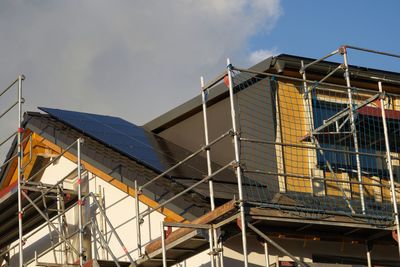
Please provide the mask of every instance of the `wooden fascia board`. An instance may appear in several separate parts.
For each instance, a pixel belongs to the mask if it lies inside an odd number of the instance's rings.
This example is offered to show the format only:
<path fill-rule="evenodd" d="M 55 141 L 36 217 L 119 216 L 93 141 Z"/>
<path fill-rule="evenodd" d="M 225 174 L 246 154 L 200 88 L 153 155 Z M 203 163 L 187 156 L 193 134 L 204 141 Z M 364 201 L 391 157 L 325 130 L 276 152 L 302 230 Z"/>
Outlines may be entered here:
<path fill-rule="evenodd" d="M 120 190 L 124 192 L 133 197 L 135 196 L 135 190 L 129 186 L 116 179 L 108 174 L 97 168 L 86 161 L 82 160 L 82 163 L 85 169 L 94 174 L 98 177 L 107 182 L 111 184 Z M 39 135 L 33 135 L 36 143 L 51 149 L 57 153 L 61 153 L 65 151 L 59 146 Z M 167 208 L 162 208 L 158 211 L 170 219 L 177 222 L 183 222 L 186 220 L 178 214 Z M 159 203 L 144 195 L 145 194 L 139 194 L 139 200 L 146 205 L 152 208 L 158 207 Z M 68 151 L 64 153 L 64 157 L 74 162 L 77 162 L 77 157 L 73 154 Z"/>
<path fill-rule="evenodd" d="M 2 184 L 1 188 L 4 188 L 8 186 L 12 183 L 13 178 L 16 174 L 17 166 L 17 159 L 15 159 L 9 163 L 9 168 L 6 174 Z"/>
<path fill-rule="evenodd" d="M 34 161 L 37 157 L 33 158 L 38 152 L 39 154 L 39 147 L 33 143 L 33 137 L 30 142 L 29 136 L 34 134 L 33 132 L 28 129 L 26 129 L 23 135 L 22 139 L 25 140 L 23 144 L 23 152 L 24 158 L 23 156 L 22 166 L 25 166 L 24 173 L 23 172 L 24 177 L 28 177 L 33 166 Z M 17 181 L 17 166 L 18 162 L 17 157 L 11 161 L 4 179 L 2 184 L 2 188 L 6 187 L 11 184 Z M 30 152 L 32 156 L 32 160 L 30 159 Z M 31 147 L 32 149 L 32 154 L 31 151 Z"/>
<path fill-rule="evenodd" d="M 39 155 L 45 153 L 47 148 L 42 145 L 43 144 L 38 143 L 34 137 L 36 133 L 32 133 L 32 137 L 31 141 L 27 141 L 25 144 L 23 154 L 24 156 L 22 161 L 23 171 L 23 177 L 28 178 L 30 175 L 36 160 Z M 17 159 L 13 160 L 16 162 L 12 175 L 11 179 L 8 184 L 11 184 L 17 181 L 17 176 L 18 174 L 16 166 L 17 164 Z"/>
<path fill-rule="evenodd" d="M 237 204 L 235 200 L 231 200 L 211 211 L 196 219 L 191 222 L 191 224 L 208 224 L 213 221 L 224 216 L 229 213 L 237 210 Z M 167 245 L 192 232 L 195 231 L 193 228 L 180 228 L 173 232 L 166 238 L 165 243 Z M 160 237 L 152 242 L 148 244 L 145 248 L 146 254 L 150 254 L 161 248 L 162 245 Z"/>

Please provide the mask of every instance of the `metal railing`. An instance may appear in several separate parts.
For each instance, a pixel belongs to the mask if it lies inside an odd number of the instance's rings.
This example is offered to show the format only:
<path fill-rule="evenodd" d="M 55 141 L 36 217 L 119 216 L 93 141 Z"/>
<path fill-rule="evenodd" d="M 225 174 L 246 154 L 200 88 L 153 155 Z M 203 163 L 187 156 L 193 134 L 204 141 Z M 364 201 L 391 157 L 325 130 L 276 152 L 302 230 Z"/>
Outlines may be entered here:
<path fill-rule="evenodd" d="M 150 217 L 153 212 L 159 211 L 168 204 L 185 194 L 193 190 L 200 185 L 205 183 L 209 183 L 210 204 L 211 210 L 215 210 L 213 182 L 213 178 L 228 168 L 233 168 L 236 172 L 239 196 L 238 202 L 241 216 L 242 228 L 242 237 L 244 253 L 244 262 L 246 267 L 248 266 L 247 254 L 247 241 L 245 223 L 245 216 L 242 185 L 242 171 L 239 162 L 239 152 L 240 140 L 237 128 L 237 122 L 234 99 L 234 93 L 232 84 L 232 66 L 229 62 L 225 72 L 205 85 L 203 78 L 201 76 L 201 93 L 205 141 L 205 145 L 201 147 L 187 157 L 144 184 L 139 186 L 135 181 L 135 195 L 136 205 L 138 253 L 140 258 L 142 255 L 141 232 L 140 228 L 146 216 Z M 162 177 L 166 177 L 170 172 L 186 163 L 191 159 L 205 152 L 207 161 L 207 174 L 197 182 L 187 187 L 179 193 L 148 210 L 141 213 L 139 210 L 139 198 L 142 190 Z M 210 90 L 216 85 L 222 81 L 226 76 L 230 82 L 227 90 L 229 94 L 232 128 L 227 131 L 213 141 L 209 141 L 208 131 L 207 108 L 207 96 Z M 221 167 L 216 170 L 212 170 L 210 148 L 228 136 L 232 137 L 234 147 L 235 155 L 232 161 Z M 211 266 L 223 266 L 223 258 L 222 253 L 214 253 L 214 250 L 221 251 L 221 249 L 215 249 L 223 245 L 217 240 L 216 233 L 216 229 L 212 229 L 210 233 L 210 258 Z M 166 267 L 166 252 L 163 244 L 163 263 Z M 161 228 L 165 228 L 163 222 Z M 164 238 L 163 233 L 161 233 L 162 239 Z"/>
<path fill-rule="evenodd" d="M 60 240 L 56 243 L 52 242 L 51 246 L 47 249 L 39 254 L 35 253 L 35 257 L 23 263 L 24 267 L 34 262 L 44 267 L 47 263 L 39 262 L 40 258 L 64 244 L 66 245 L 65 249 L 71 250 L 77 256 L 79 260 L 78 266 L 82 266 L 86 263 L 83 239 L 83 235 L 86 228 L 91 227 L 97 230 L 98 235 L 106 249 L 113 259 L 114 263 L 119 266 L 118 260 L 115 256 L 105 240 L 104 234 L 99 229 L 96 217 L 93 217 L 88 221 L 84 222 L 83 217 L 83 206 L 88 207 L 91 205 L 95 205 L 110 229 L 112 235 L 114 235 L 122 248 L 124 253 L 128 258 L 132 266 L 137 266 L 129 253 L 115 229 L 108 218 L 100 202 L 98 202 L 97 197 L 94 193 L 90 192 L 83 194 L 82 189 L 82 185 L 88 178 L 88 173 L 84 170 L 81 158 L 81 145 L 83 142 L 83 138 L 79 138 L 51 160 L 25 181 L 21 182 L 22 195 L 28 202 L 22 209 L 22 213 L 31 208 L 34 208 L 38 214 L 45 222 L 45 223 L 26 236 L 22 237 L 24 242 L 44 228 L 49 227 L 51 236 L 53 231 Z M 46 185 L 39 183 L 33 181 L 40 173 L 62 157 L 66 157 L 66 153 L 72 153 L 76 151 L 76 162 L 77 166 L 65 176 L 54 184 L 50 185 Z M 68 180 L 74 179 L 76 177 L 75 183 L 76 187 L 77 201 L 72 203 L 69 207 L 63 210 L 59 210 L 60 205 L 57 205 L 57 215 L 51 217 L 48 213 L 48 209 L 42 210 L 38 204 L 39 202 L 51 193 L 57 195 L 57 202 L 64 198 L 66 193 L 64 193 L 63 184 Z M 56 226 L 56 222 L 68 212 L 77 207 L 78 209 L 78 220 L 77 229 L 70 234 L 66 235 Z M 73 245 L 70 240 L 78 235 L 78 249 Z M 31 198 L 28 193 L 32 191 L 40 192 L 35 198 Z M 4 255 L 16 247 L 11 245 L 7 250 L 2 252 L 0 256 Z M 59 264 L 75 264 L 73 263 L 68 263 L 68 256 Z M 55 264 L 57 264 L 57 258 L 55 258 Z"/>
<path fill-rule="evenodd" d="M 301 62 L 300 72 L 302 79 L 276 74 L 253 71 L 234 67 L 234 84 L 238 106 L 241 111 L 239 119 L 242 145 L 240 160 L 244 167 L 245 176 L 255 180 L 263 178 L 270 181 L 264 193 L 246 201 L 270 207 L 302 211 L 305 217 L 310 213 L 345 215 L 364 220 L 368 224 L 385 226 L 387 230 L 395 229 L 399 234 L 398 194 L 400 193 L 398 166 L 399 157 L 398 140 L 398 127 L 400 127 L 400 95 L 386 92 L 383 83 L 399 85 L 399 81 L 382 77 L 362 75 L 376 83 L 375 89 L 356 88 L 352 85 L 347 53 L 351 49 L 399 58 L 399 55 L 350 46 L 343 46 L 327 55 L 307 64 Z M 318 81 L 306 79 L 307 69 L 334 55 L 342 55 L 343 63 L 332 69 Z M 332 76 L 344 73 L 344 86 L 327 82 Z M 285 194 L 293 203 L 278 204 L 273 197 L 278 194 Z M 270 121 L 259 119 L 266 114 L 257 111 L 268 108 Z M 253 99 L 240 91 L 253 91 Z M 265 163 L 274 160 L 274 166 Z M 263 102 L 254 98 L 264 98 Z"/>
<path fill-rule="evenodd" d="M 24 102 L 22 95 L 22 81 L 26 78 L 22 75 L 19 75 L 15 80 L 2 91 L 0 93 L 0 97 L 5 97 L 7 93 L 12 92 L 13 88 L 16 92 L 16 99 L 10 101 L 13 103 L 3 110 L 0 114 L 0 119 L 2 119 L 6 114 L 10 114 L 17 107 L 17 131 L 10 135 L 4 140 L 0 142 L 0 146 L 5 144 L 14 137 L 18 138 L 17 139 L 17 153 L 16 155 L 18 163 L 17 168 L 18 198 L 18 210 L 19 232 L 19 266 L 23 267 L 22 266 L 23 258 L 23 250 L 22 229 L 21 196 L 21 191 L 20 186 L 21 180 L 22 160 L 23 156 L 22 149 L 23 142 L 22 144 L 23 127 L 22 122 L 23 112 L 22 105 Z M 2 167 L 5 165 L 3 163 Z"/>
<path fill-rule="evenodd" d="M 215 209 L 215 178 L 230 167 L 234 170 L 236 177 L 244 266 L 248 267 L 247 232 L 248 227 L 266 240 L 264 245 L 268 262 L 268 243 L 285 253 L 289 254 L 246 220 L 245 204 L 249 204 L 301 211 L 301 214 L 333 214 L 354 217 L 372 225 L 395 226 L 399 235 L 400 231 L 398 208 L 399 178 L 395 168 L 400 167 L 400 159 L 396 137 L 400 126 L 400 95 L 385 92 L 384 83 L 400 84 L 400 81 L 380 77 L 365 77 L 376 82 L 376 90 L 353 87 L 348 59 L 348 48 L 400 59 L 399 55 L 346 45 L 315 61 L 302 64 L 300 70 L 301 78 L 237 68 L 228 61 L 226 71 L 206 84 L 201 77 L 201 93 L 205 144 L 189 155 L 150 180 L 140 185 L 135 181 L 135 203 L 138 258 L 142 256 L 142 228 L 143 220 L 155 212 L 160 212 L 180 197 L 194 191 L 202 184 L 208 183 L 211 211 Z M 27 143 L 22 124 L 22 82 L 25 77 L 21 76 L 0 93 L 0 98 L 18 83 L 18 100 L 0 113 L 1 118 L 18 106 L 18 130 L 1 142 L 1 146 L 17 135 L 17 153 L 5 162 L 3 166 L 18 158 L 19 267 L 31 263 L 61 244 L 66 244 L 79 258 L 79 266 L 85 263 L 83 238 L 84 229 L 91 226 L 116 265 L 120 266 L 115 253 L 108 245 L 95 217 L 84 223 L 82 211 L 85 200 L 99 207 L 100 213 L 132 265 L 136 265 L 94 193 L 83 194 L 81 186 L 83 173 L 81 150 L 82 139 L 77 140 L 38 171 L 41 172 L 72 149 L 76 149 L 77 167 L 77 189 L 78 221 L 77 230 L 67 236 L 55 226 L 54 221 L 64 215 L 72 206 L 51 219 L 36 204 L 43 196 L 61 187 L 66 177 L 51 186 L 44 187 L 38 197 L 32 198 L 25 190 L 38 186 L 31 183 L 39 174 L 33 174 L 25 182 L 23 176 L 23 146 Z M 204 153 L 207 163 L 207 170 L 204 176 L 178 193 L 143 212 L 139 211 L 142 191 L 162 179 L 175 179 L 169 174 Z M 34 207 L 38 213 L 61 240 L 33 259 L 24 263 L 23 254 L 23 240 L 40 231 L 44 225 L 24 237 L 22 229 L 24 210 Z M 222 80 L 226 81 L 232 127 L 214 140 L 209 140 L 207 109 L 209 91 L 214 89 Z M 161 237 L 163 266 L 167 266 L 167 250 L 164 226 L 209 229 L 210 257 L 211 266 L 223 267 L 223 253 L 213 253 L 224 245 L 217 239 L 216 226 L 172 223 L 161 222 Z M 225 165 L 213 168 L 210 149 L 228 137 L 232 138 L 234 157 Z M 342 55 L 343 63 L 339 64 L 318 81 L 306 79 L 309 68 L 335 55 Z M 337 73 L 344 73 L 344 85 L 327 82 Z M 276 201 L 276 195 L 285 195 L 291 202 L 282 204 Z M 74 247 L 70 239 L 78 234 L 79 248 Z M 307 266 L 292 255 L 288 255 L 300 266 Z M 21 195 L 30 203 L 22 208 Z M 251 192 L 256 187 L 257 193 Z"/>

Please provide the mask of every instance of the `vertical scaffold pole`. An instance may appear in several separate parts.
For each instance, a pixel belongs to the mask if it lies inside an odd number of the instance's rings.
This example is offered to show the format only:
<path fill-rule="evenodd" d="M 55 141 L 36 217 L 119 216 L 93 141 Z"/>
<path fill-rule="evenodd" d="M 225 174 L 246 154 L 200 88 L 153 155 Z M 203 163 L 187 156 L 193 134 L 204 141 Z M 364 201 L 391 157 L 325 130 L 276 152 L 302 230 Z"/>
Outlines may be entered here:
<path fill-rule="evenodd" d="M 58 231 L 61 233 L 63 233 L 63 225 L 62 218 L 61 203 L 61 199 L 63 196 L 62 192 L 61 194 L 61 190 L 60 186 L 57 186 L 57 210 L 58 220 L 57 218 L 58 224 Z M 61 244 L 60 243 L 60 248 L 59 255 L 60 263 L 65 263 L 64 260 L 63 254 L 64 248 L 64 244 L 62 243 L 60 241 L 62 240 L 61 237 L 58 237 L 58 243 L 59 241 Z"/>
<path fill-rule="evenodd" d="M 161 222 L 161 234 L 162 256 L 163 267 L 167 267 L 166 248 L 165 239 L 164 225 L 164 223 L 162 220 Z"/>
<path fill-rule="evenodd" d="M 141 228 L 140 230 L 141 224 L 140 219 L 139 214 L 140 216 L 139 203 L 139 195 L 137 181 L 136 179 L 134 184 L 135 188 L 135 200 L 136 224 L 137 242 L 138 253 L 138 257 L 139 259 L 142 255 L 141 246 Z"/>
<path fill-rule="evenodd" d="M 371 245 L 367 242 L 369 241 L 366 242 L 367 258 L 367 265 L 368 267 L 372 267 L 371 249 Z"/>
<path fill-rule="evenodd" d="M 204 80 L 202 76 L 201 79 L 201 86 L 202 100 L 203 116 L 204 128 L 205 140 L 205 144 L 207 148 L 206 150 L 207 164 L 208 175 L 212 175 L 211 158 L 209 144 L 208 126 L 207 113 L 207 109 L 206 105 L 207 99 L 207 94 L 206 90 L 203 90 L 204 86 Z M 210 178 L 209 183 L 210 199 L 211 209 L 214 210 L 215 208 L 213 182 Z"/>
<path fill-rule="evenodd" d="M 310 100 L 311 96 L 309 95 L 307 81 L 304 62 L 302 59 L 301 64 L 301 73 L 303 80 L 303 85 L 304 89 L 303 96 L 305 103 L 307 122 L 309 125 L 308 129 L 309 131 L 310 139 L 313 145 L 315 145 L 313 130 L 314 130 L 313 122 L 313 118 L 311 110 L 311 102 Z M 313 195 L 314 193 L 314 181 L 310 178 L 311 191 Z M 313 170 L 313 164 L 312 160 L 308 160 L 310 172 L 314 171 Z M 313 155 L 309 158 L 317 158 L 316 155 Z M 314 150 L 309 151 L 308 153 L 315 153 Z M 311 173 L 310 177 L 314 176 L 314 173 Z"/>
<path fill-rule="evenodd" d="M 212 175 L 211 159 L 209 143 L 208 127 L 207 112 L 207 92 L 204 88 L 204 78 L 202 77 L 200 78 L 201 86 L 202 103 L 203 115 L 204 128 L 205 140 L 206 151 L 207 165 L 207 169 L 208 175 Z M 216 232 L 215 230 L 211 232 L 211 234 L 209 238 L 210 246 L 210 255 L 211 267 L 214 267 L 215 263 L 214 253 L 214 241 L 216 237 Z M 214 195 L 213 182 L 211 178 L 209 181 L 209 188 L 210 200 L 211 210 L 215 209 Z M 219 265 L 217 259 L 217 266 Z"/>
<path fill-rule="evenodd" d="M 77 144 L 77 155 L 78 175 L 78 217 L 79 237 L 79 258 L 80 266 L 82 267 L 84 263 L 83 252 L 83 234 L 84 230 L 83 229 L 82 208 L 83 203 L 82 202 L 82 186 L 81 188 L 82 180 L 82 176 L 81 155 L 81 142 L 82 140 L 83 139 L 79 138 Z"/>
<path fill-rule="evenodd" d="M 269 257 L 269 251 L 268 244 L 265 240 L 264 242 L 264 246 L 265 256 L 265 266 L 268 267 L 270 266 Z"/>
<path fill-rule="evenodd" d="M 353 108 L 353 101 L 349 69 L 346 47 L 341 47 L 340 52 L 343 56 L 345 72 L 345 76 L 346 84 L 348 92 L 349 106 L 350 122 L 351 126 L 351 130 L 353 137 L 354 143 L 354 147 L 356 154 L 357 174 L 359 185 L 360 197 L 362 212 L 364 215 L 366 212 L 364 196 L 364 189 L 362 183 L 362 178 L 360 158 L 359 153 L 358 140 L 357 129 L 356 129 L 354 113 Z"/>
<path fill-rule="evenodd" d="M 210 228 L 208 233 L 209 239 L 209 245 L 210 253 L 209 251 L 210 259 L 211 267 L 214 267 L 215 265 L 214 255 L 213 242 L 213 229 Z"/>
<path fill-rule="evenodd" d="M 246 219 L 244 207 L 243 191 L 242 184 L 242 173 L 240 163 L 239 138 L 237 130 L 236 119 L 235 107 L 234 100 L 233 83 L 232 72 L 232 66 L 229 59 L 227 59 L 227 67 L 229 86 L 230 106 L 231 110 L 231 114 L 233 133 L 234 144 L 236 167 L 236 173 L 238 186 L 240 211 L 241 225 L 242 238 L 243 254 L 244 266 L 248 267 L 247 241 L 246 230 Z"/>
<path fill-rule="evenodd" d="M 394 178 L 391 158 L 390 149 L 389 137 L 387 128 L 386 115 L 384 107 L 385 107 L 385 102 L 384 98 L 381 97 L 380 101 L 381 103 L 382 120 L 383 122 L 384 134 L 386 150 L 386 157 L 390 180 L 391 196 L 392 197 L 393 205 L 394 216 L 397 234 L 399 237 L 400 233 L 400 226 L 398 209 L 397 204 L 397 199 L 396 195 Z M 382 83 L 378 81 L 379 90 L 382 95 L 383 92 L 382 87 Z M 400 243 L 398 240 L 398 244 L 399 256 L 400 258 Z"/>
<path fill-rule="evenodd" d="M 21 194 L 22 172 L 22 161 L 23 157 L 21 140 L 22 140 L 23 129 L 22 122 L 22 102 L 23 104 L 22 95 L 22 82 L 24 79 L 24 75 L 19 75 L 18 78 L 18 122 L 17 141 L 18 165 L 17 176 L 18 210 L 19 232 L 19 266 L 22 267 L 23 265 L 23 226 L 22 201 Z"/>

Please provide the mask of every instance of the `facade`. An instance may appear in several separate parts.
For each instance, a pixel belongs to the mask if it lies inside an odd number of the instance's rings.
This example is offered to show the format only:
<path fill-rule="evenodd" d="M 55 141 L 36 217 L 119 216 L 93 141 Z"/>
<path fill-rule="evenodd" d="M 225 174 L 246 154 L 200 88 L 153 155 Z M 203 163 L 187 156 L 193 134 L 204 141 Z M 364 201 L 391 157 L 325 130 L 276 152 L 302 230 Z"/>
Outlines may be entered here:
<path fill-rule="evenodd" d="M 398 189 L 400 170 L 399 146 L 400 108 L 400 74 L 348 65 L 347 51 L 356 47 L 342 47 L 320 60 L 284 55 L 269 58 L 248 69 L 241 69 L 231 65 L 217 78 L 202 86 L 202 94 L 140 127 L 119 118 L 50 108 L 40 108 L 42 112 L 26 112 L 16 137 L 1 169 L 0 214 L 0 266 L 54 266 L 330 266 L 399 266 L 398 222 L 397 205 L 400 196 Z M 333 54 L 344 58 L 343 64 L 326 61 Z M 388 56 L 392 54 L 367 50 Z M 23 84 L 20 77 L 15 84 Z"/>

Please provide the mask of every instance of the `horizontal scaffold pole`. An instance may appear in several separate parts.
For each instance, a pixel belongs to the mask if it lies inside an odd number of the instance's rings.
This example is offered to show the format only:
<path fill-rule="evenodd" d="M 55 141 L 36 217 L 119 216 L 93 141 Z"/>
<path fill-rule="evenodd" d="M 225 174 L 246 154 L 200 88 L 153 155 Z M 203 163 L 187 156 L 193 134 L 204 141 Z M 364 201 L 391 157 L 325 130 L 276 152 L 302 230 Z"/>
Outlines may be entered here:
<path fill-rule="evenodd" d="M 208 146 L 204 146 L 199 149 L 176 164 L 152 179 L 141 186 L 139 186 L 139 191 L 141 191 L 146 187 L 162 177 L 166 175 L 173 170 L 177 168 L 184 163 L 195 157 L 197 155 L 204 151 L 206 151 L 211 146 L 222 140 L 224 138 L 232 133 L 232 130 L 229 130 L 216 139 L 211 142 L 210 142 Z"/>
<path fill-rule="evenodd" d="M 223 167 L 212 173 L 212 174 L 205 177 L 199 181 L 192 185 L 186 188 L 186 189 L 175 195 L 169 199 L 153 208 L 146 211 L 147 212 L 142 213 L 139 219 L 142 219 L 153 212 L 158 210 L 174 200 L 193 189 L 203 183 L 206 182 L 223 171 L 229 167 L 230 167 L 236 162 L 232 161 Z"/>

